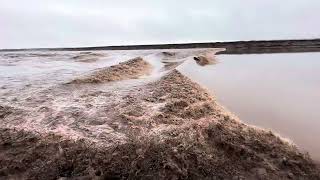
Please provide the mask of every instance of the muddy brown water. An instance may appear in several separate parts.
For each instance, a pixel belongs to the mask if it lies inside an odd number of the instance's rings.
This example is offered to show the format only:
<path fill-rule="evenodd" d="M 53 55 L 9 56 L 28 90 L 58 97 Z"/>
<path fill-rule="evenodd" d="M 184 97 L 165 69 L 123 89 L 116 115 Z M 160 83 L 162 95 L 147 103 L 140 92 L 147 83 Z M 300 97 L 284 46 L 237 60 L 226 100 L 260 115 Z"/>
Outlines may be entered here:
<path fill-rule="evenodd" d="M 319 129 L 320 125 L 320 92 L 320 53 L 271 54 L 251 55 L 219 55 L 217 64 L 205 66 L 199 66 L 193 59 L 195 53 L 190 50 L 169 50 L 174 52 L 178 52 L 177 56 L 165 57 L 166 61 L 181 59 L 168 67 L 178 68 L 181 72 L 210 90 L 221 104 L 238 116 L 243 122 L 274 131 L 282 136 L 291 140 L 303 150 L 310 153 L 315 160 L 320 161 L 320 133 Z M 70 81 L 74 78 L 100 68 L 116 64 L 134 57 L 140 56 L 149 61 L 157 71 L 162 71 L 161 54 L 163 50 L 151 51 L 101 51 L 96 61 L 84 62 L 75 61 L 73 57 L 78 56 L 80 52 L 69 52 L 41 53 L 47 55 L 25 53 L 15 54 L 1 54 L 0 65 L 0 104 L 15 104 L 20 100 L 49 87 Z"/>
<path fill-rule="evenodd" d="M 217 56 L 219 63 L 213 66 L 198 67 L 194 62 L 189 61 L 179 67 L 182 72 L 195 81 L 208 88 L 216 97 L 221 104 L 234 113 L 244 122 L 253 125 L 274 131 L 282 136 L 291 140 L 303 151 L 308 151 L 316 161 L 320 161 L 320 102 L 320 53 L 295 53 L 291 54 L 272 54 L 250 55 L 225 55 Z"/>

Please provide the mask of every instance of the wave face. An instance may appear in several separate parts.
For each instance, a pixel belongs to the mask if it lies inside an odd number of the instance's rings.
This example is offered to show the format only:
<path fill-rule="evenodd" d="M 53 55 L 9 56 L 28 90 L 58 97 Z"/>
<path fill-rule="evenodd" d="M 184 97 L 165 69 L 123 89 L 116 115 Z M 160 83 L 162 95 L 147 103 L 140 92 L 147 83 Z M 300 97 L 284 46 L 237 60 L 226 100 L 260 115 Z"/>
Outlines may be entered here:
<path fill-rule="evenodd" d="M 319 173 L 308 156 L 301 153 L 292 145 L 272 133 L 245 125 L 235 116 L 222 107 L 208 91 L 178 71 L 177 67 L 187 61 L 193 61 L 198 64 L 201 58 L 207 65 L 213 60 L 216 50 L 205 50 L 164 51 L 112 51 L 76 53 L 58 52 L 51 54 L 2 54 L 1 68 L 8 70 L 1 73 L 1 89 L 0 112 L 1 124 L 0 160 L 0 171 L 2 176 L 18 178 L 22 177 L 36 179 L 69 177 L 112 178 L 143 178 L 154 177 L 158 179 L 179 178 L 202 179 L 206 177 L 238 178 L 236 177 L 282 179 L 290 176 L 313 178 L 319 177 Z M 80 83 L 69 83 L 81 77 L 95 77 L 102 74 L 100 81 Z M 95 61 L 85 61 L 86 58 L 92 59 L 94 55 Z M 10 71 L 19 69 L 24 71 Z"/>

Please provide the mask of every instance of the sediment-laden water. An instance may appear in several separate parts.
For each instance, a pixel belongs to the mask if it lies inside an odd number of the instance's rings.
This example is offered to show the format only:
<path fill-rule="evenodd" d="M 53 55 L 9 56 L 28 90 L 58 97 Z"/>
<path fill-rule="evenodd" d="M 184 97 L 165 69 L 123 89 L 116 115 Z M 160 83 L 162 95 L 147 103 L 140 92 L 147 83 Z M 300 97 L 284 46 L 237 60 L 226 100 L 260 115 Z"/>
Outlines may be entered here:
<path fill-rule="evenodd" d="M 171 178 L 196 179 L 209 177 L 222 178 L 258 178 L 262 179 L 319 178 L 319 171 L 308 155 L 299 151 L 295 145 L 270 131 L 263 130 L 243 123 L 235 116 L 217 102 L 214 88 L 213 93 L 191 80 L 196 81 L 201 75 L 208 76 L 202 79 L 209 84 L 207 67 L 216 68 L 225 61 L 218 62 L 214 55 L 217 49 L 192 49 L 190 50 L 106 51 L 84 52 L 38 52 L 0 53 L 0 60 L 0 176 L 10 178 L 53 179 L 74 177 L 103 179 L 108 178 L 149 178 L 166 179 Z"/>

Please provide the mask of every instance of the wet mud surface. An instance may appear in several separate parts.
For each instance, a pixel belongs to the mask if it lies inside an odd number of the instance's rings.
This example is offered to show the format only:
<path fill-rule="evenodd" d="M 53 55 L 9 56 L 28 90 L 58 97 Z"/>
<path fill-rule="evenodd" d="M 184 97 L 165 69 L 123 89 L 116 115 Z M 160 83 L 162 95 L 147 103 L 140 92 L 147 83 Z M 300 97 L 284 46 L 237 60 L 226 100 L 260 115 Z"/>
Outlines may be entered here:
<path fill-rule="evenodd" d="M 319 171 L 308 155 L 300 152 L 294 145 L 271 132 L 249 126 L 243 123 L 234 115 L 220 105 L 211 93 L 175 69 L 175 65 L 202 55 L 208 50 L 191 52 L 140 52 L 128 54 L 121 52 L 121 56 L 107 52 L 108 56 L 102 56 L 89 67 L 71 63 L 65 71 L 54 71 L 52 77 L 46 72 L 45 76 L 48 80 L 42 84 L 33 83 L 44 77 L 31 74 L 31 80 L 26 84 L 20 76 L 8 73 L 1 76 L 13 77 L 15 84 L 10 78 L 2 81 L 0 105 L 0 176 L 4 178 L 29 179 L 69 179 L 73 178 L 94 179 L 199 179 L 207 178 L 224 179 L 320 179 Z M 88 75 L 92 77 L 97 74 L 102 80 L 96 83 L 67 83 L 73 80 Z M 75 54 L 68 56 L 67 62 L 74 62 Z M 124 59 L 107 63 L 109 57 Z M 115 73 L 117 78 L 112 78 Z M 175 64 L 168 67 L 170 63 Z"/>

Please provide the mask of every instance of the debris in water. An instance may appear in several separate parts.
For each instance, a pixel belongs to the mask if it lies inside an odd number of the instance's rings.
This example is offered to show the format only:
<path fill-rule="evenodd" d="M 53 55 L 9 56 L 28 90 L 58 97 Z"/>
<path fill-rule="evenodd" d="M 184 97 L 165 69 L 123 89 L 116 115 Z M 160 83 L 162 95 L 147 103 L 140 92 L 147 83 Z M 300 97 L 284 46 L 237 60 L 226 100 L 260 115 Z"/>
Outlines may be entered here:
<path fill-rule="evenodd" d="M 217 61 L 215 57 L 214 53 L 210 53 L 208 52 L 203 55 L 201 55 L 194 57 L 194 59 L 198 65 L 203 66 L 215 64 L 217 63 Z"/>

